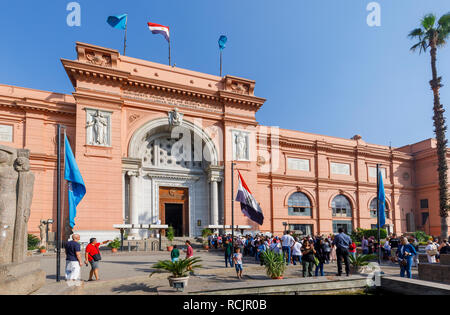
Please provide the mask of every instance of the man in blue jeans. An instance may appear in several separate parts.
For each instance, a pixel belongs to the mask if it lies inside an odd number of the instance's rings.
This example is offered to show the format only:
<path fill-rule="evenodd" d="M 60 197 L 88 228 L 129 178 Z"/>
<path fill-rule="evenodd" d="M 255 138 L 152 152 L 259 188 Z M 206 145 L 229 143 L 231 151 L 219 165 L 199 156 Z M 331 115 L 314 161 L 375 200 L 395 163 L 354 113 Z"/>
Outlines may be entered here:
<path fill-rule="evenodd" d="M 286 257 L 287 255 L 287 262 L 286 260 L 287 265 L 289 265 L 291 261 L 291 249 L 295 243 L 295 242 L 294 238 L 290 235 L 290 231 L 286 231 L 282 237 L 281 238 L 282 247 L 283 253 L 285 256 Z"/>
<path fill-rule="evenodd" d="M 336 247 L 337 263 L 337 267 L 338 271 L 337 276 L 341 276 L 342 274 L 342 260 L 344 260 L 346 274 L 348 277 L 350 272 L 349 253 L 349 246 L 352 242 L 351 237 L 346 234 L 345 234 L 343 229 L 339 227 L 338 232 L 339 234 L 336 235 L 333 243 Z"/>
<path fill-rule="evenodd" d="M 412 264 L 413 256 L 417 255 L 417 253 L 413 245 L 409 243 L 407 238 L 403 237 L 401 240 L 401 245 L 398 247 L 396 255 L 397 254 L 400 265 L 401 270 L 400 271 L 400 275 L 401 277 L 405 277 L 405 273 L 406 271 L 407 278 L 412 278 L 411 268 Z M 404 261 L 403 265 L 402 261 Z"/>

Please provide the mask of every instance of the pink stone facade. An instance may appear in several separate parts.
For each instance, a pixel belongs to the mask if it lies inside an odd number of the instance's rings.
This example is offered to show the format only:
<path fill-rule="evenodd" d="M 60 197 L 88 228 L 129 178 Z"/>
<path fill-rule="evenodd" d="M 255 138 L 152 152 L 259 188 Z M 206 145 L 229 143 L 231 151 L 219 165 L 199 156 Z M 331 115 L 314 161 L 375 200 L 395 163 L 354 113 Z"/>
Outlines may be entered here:
<path fill-rule="evenodd" d="M 87 188 L 87 194 L 78 207 L 75 231 L 105 239 L 118 234 L 112 225 L 126 223 L 142 224 L 159 223 L 162 206 L 158 195 L 161 187 L 188 188 L 189 236 L 197 236 L 206 225 L 231 225 L 231 161 L 235 160 L 236 165 L 263 209 L 265 220 L 262 226 L 255 225 L 242 215 L 239 204 L 235 204 L 235 225 L 250 225 L 252 230 L 279 234 L 286 228 L 312 233 L 332 233 L 338 226 L 370 228 L 377 223 L 371 212 L 371 202 L 376 196 L 376 178 L 373 173 L 377 163 L 383 166 L 389 229 L 396 234 L 420 229 L 437 236 L 440 232 L 436 145 L 433 138 L 399 148 L 368 144 L 359 136 L 345 139 L 259 125 L 254 116 L 266 100 L 254 95 L 255 82 L 232 76 L 219 77 L 119 55 L 118 51 L 82 43 L 76 43 L 77 60 L 61 60 L 74 89 L 72 96 L 5 85 L 0 85 L 0 144 L 30 149 L 32 170 L 37 175 L 29 228 L 30 233 L 38 233 L 39 220 L 56 219 L 56 125 L 64 125 Z M 193 156 L 200 151 L 202 156 L 193 162 L 178 162 L 172 157 L 168 148 L 177 145 L 166 136 L 179 128 L 177 119 L 172 120 L 175 107 L 181 115 L 180 125 L 193 137 Z M 95 137 L 100 132 L 89 125 L 100 112 L 105 122 L 101 140 L 97 144 Z M 194 149 L 197 137 L 202 145 L 198 152 Z M 234 176 L 235 192 L 238 182 Z"/>

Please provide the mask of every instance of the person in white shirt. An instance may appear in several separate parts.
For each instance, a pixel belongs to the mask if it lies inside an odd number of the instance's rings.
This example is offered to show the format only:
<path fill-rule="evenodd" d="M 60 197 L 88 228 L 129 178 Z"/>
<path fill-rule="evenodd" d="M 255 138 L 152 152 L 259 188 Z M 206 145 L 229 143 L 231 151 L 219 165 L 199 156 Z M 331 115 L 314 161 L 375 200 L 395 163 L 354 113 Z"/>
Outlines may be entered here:
<path fill-rule="evenodd" d="M 437 249 L 436 245 L 430 240 L 429 239 L 428 244 L 425 249 L 425 250 L 427 254 L 428 262 L 431 263 L 436 263 L 436 259 Z"/>
<path fill-rule="evenodd" d="M 284 235 L 283 235 L 281 239 L 282 247 L 283 252 L 286 257 L 287 261 L 287 265 L 289 265 L 291 261 L 291 249 L 295 242 L 294 238 L 290 235 L 290 231 L 286 231 Z"/>
<path fill-rule="evenodd" d="M 301 255 L 302 257 L 301 249 L 302 245 L 298 240 L 297 238 L 294 238 L 295 243 L 294 244 L 292 247 L 292 257 L 293 265 L 296 265 L 296 261 L 298 261 L 301 266 Z"/>

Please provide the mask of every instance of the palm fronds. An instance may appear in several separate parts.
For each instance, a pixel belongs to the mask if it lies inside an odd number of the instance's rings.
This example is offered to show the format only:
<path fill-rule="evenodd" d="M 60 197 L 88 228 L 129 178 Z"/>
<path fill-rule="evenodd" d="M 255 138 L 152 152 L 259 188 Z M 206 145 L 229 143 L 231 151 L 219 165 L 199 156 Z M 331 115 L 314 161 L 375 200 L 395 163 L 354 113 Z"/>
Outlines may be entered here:
<path fill-rule="evenodd" d="M 286 263 L 285 256 L 281 253 L 276 253 L 270 250 L 267 250 L 261 254 L 261 258 L 263 259 L 266 272 L 267 276 L 273 279 L 273 278 L 277 278 L 283 276 L 284 273 L 286 268 Z"/>
<path fill-rule="evenodd" d="M 351 255 L 349 256 L 349 260 L 352 266 L 356 267 L 367 266 L 371 260 L 373 260 L 377 258 L 377 256 L 373 254 L 357 254 L 355 257 Z"/>
<path fill-rule="evenodd" d="M 198 257 L 192 257 L 185 259 L 180 259 L 177 261 L 173 262 L 170 260 L 163 260 L 158 262 L 151 267 L 159 270 L 155 271 L 150 274 L 150 277 L 155 273 L 166 271 L 172 273 L 172 276 L 175 278 L 188 276 L 189 271 L 193 271 L 203 266 L 198 263 L 202 260 Z"/>

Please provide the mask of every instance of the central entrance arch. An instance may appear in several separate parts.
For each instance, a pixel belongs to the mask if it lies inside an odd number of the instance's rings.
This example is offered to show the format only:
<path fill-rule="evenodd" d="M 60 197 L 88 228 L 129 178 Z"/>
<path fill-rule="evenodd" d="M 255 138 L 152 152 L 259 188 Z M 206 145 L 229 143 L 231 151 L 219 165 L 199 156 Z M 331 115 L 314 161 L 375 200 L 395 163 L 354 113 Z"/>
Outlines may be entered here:
<path fill-rule="evenodd" d="M 170 113 L 168 118 L 160 118 L 147 122 L 136 131 L 131 138 L 128 149 L 128 156 L 123 164 L 125 187 L 128 183 L 129 198 L 125 197 L 128 202 L 124 206 L 124 217 L 128 224 L 167 224 L 173 226 L 178 236 L 199 236 L 203 227 L 210 225 L 219 225 L 219 211 L 223 209 L 223 205 L 219 205 L 219 194 L 223 194 L 222 180 L 223 176 L 223 167 L 219 165 L 219 155 L 214 143 L 202 128 L 188 121 L 183 121 L 178 125 L 170 124 Z M 146 231 L 131 230 L 129 234 L 132 238 L 146 237 Z"/>

